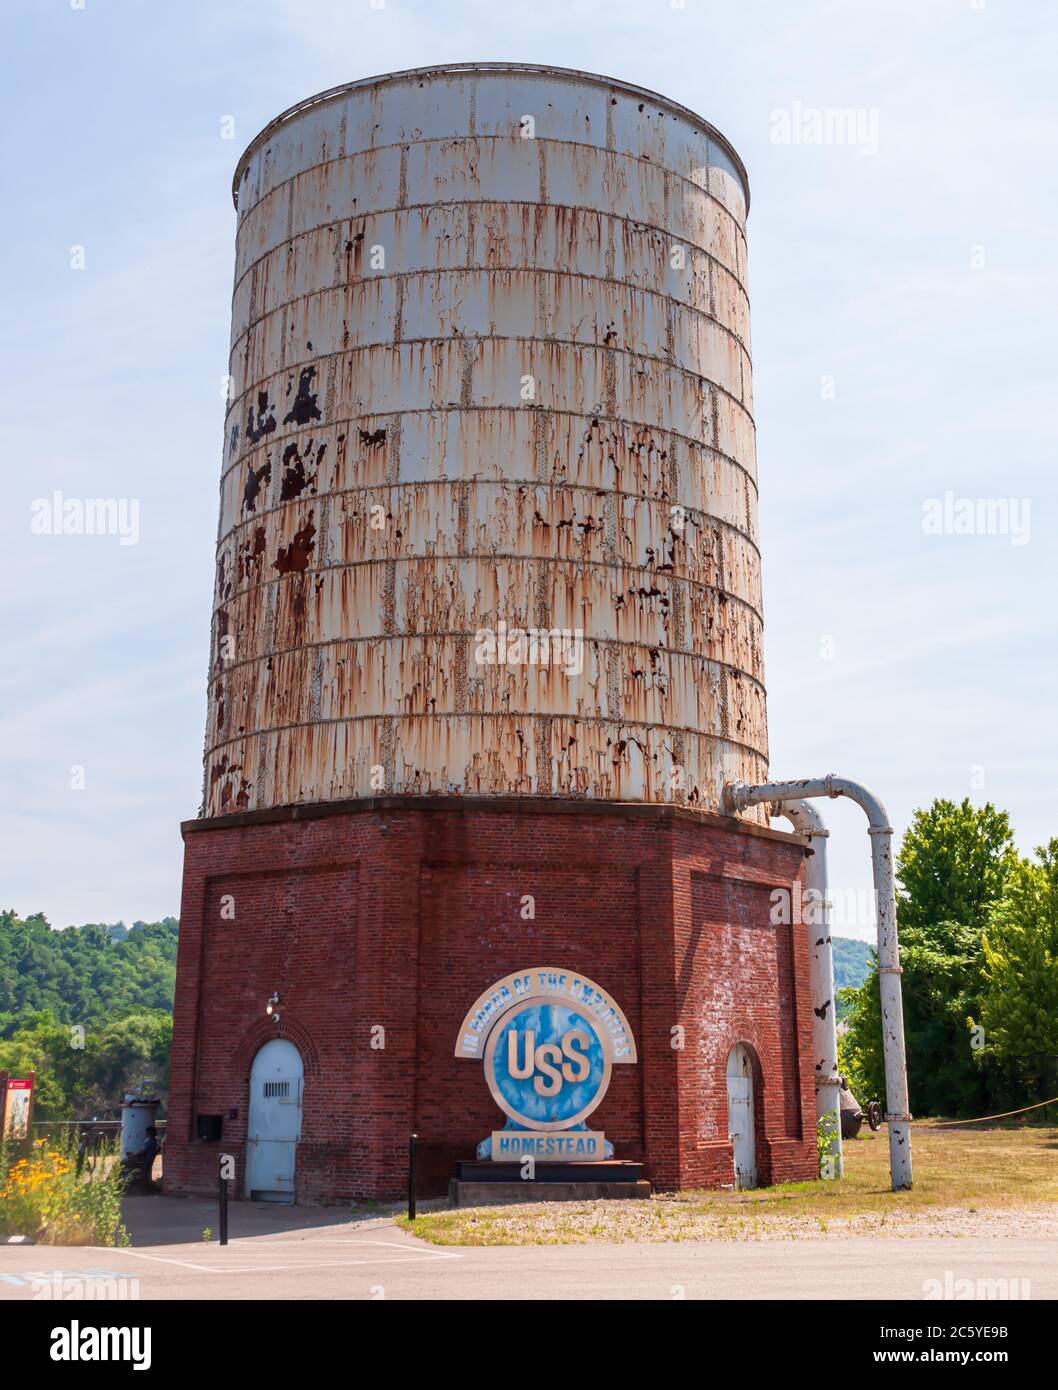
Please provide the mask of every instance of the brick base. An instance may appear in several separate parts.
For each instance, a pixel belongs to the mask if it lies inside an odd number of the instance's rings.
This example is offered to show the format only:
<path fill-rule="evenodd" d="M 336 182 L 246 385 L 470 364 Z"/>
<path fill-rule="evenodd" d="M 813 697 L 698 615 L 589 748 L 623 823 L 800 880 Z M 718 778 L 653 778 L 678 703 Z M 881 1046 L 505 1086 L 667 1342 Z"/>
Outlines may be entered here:
<path fill-rule="evenodd" d="M 611 993 L 629 1019 L 638 1047 L 639 1065 L 615 1067 L 609 1091 L 590 1123 L 614 1142 L 616 1158 L 640 1161 L 655 1188 L 729 1186 L 734 1168 L 727 1124 L 726 1060 L 733 1044 L 743 1041 L 754 1056 L 758 1177 L 763 1184 L 816 1176 L 814 1089 L 806 928 L 771 923 L 771 893 L 799 877 L 805 852 L 801 837 L 669 808 L 556 801 L 478 801 L 404 798 L 279 810 L 187 823 L 164 1186 L 171 1192 L 213 1192 L 219 1151 L 236 1155 L 241 1196 L 250 1068 L 256 1049 L 278 1034 L 299 1047 L 305 1072 L 302 1136 L 297 1156 L 298 1201 L 396 1197 L 405 1189 L 408 1134 L 420 1134 L 421 1191 L 443 1193 L 457 1160 L 473 1158 L 476 1142 L 501 1125 L 479 1064 L 452 1055 L 463 1015 L 483 989 L 510 972 L 543 963 L 585 974 Z M 220 1144 L 194 1137 L 199 1112 L 225 1116 Z M 279 1027 L 264 1014 L 273 990 L 282 996 Z M 521 916 L 525 898 L 533 898 L 533 917 Z"/>

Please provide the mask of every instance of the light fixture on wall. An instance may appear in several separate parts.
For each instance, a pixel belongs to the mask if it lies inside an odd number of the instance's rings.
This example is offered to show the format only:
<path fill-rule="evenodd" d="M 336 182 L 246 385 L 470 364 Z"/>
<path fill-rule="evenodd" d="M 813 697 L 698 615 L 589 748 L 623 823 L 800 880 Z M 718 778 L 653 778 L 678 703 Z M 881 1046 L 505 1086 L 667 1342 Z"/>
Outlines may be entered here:
<path fill-rule="evenodd" d="M 276 1006 L 280 1003 L 280 996 L 278 992 L 273 992 L 266 1006 L 266 1014 L 272 1018 L 278 1026 L 281 1017 Z"/>

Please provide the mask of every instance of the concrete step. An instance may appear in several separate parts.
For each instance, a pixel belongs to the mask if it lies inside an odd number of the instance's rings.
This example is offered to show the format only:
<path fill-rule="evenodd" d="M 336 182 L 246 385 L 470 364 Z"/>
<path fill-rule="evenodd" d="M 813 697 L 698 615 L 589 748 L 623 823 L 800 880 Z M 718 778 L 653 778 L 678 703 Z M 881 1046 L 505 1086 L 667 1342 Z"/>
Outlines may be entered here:
<path fill-rule="evenodd" d="M 533 1181 L 536 1185 L 550 1183 L 635 1183 L 643 1178 L 643 1164 L 615 1159 L 596 1162 L 536 1162 Z M 523 1184 L 521 1162 L 496 1162 L 484 1160 L 457 1161 L 455 1176 L 456 1180 L 483 1183 L 510 1183 Z"/>
<path fill-rule="evenodd" d="M 454 1207 L 466 1207 L 499 1204 L 513 1204 L 546 1201 L 586 1201 L 604 1199 L 645 1199 L 650 1197 L 651 1187 L 647 1180 L 632 1181 L 564 1182 L 551 1180 L 547 1182 L 521 1181 L 466 1181 L 453 1178 L 449 1184 L 449 1206 Z"/>

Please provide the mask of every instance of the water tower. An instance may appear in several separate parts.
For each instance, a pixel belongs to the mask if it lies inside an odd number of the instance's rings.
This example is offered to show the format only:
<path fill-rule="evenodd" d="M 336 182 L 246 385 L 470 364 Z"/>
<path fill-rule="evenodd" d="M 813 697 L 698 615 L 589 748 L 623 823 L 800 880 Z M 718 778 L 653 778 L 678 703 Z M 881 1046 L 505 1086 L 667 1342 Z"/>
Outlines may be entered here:
<path fill-rule="evenodd" d="M 593 74 L 521 64 L 470 64 L 389 74 L 323 92 L 277 117 L 248 147 L 234 175 L 238 225 L 201 816 L 187 824 L 167 1165 L 169 1190 L 208 1190 L 219 1150 L 236 1154 L 243 1191 L 280 1197 L 387 1196 L 401 1190 L 409 1132 L 422 1135 L 426 1184 L 439 1184 L 503 1119 L 478 1070 L 452 1053 L 462 1020 L 495 983 L 540 966 L 600 984 L 635 1039 L 635 1064 L 616 1068 L 591 1123 L 662 1188 L 815 1176 L 812 1040 L 804 928 L 775 918 L 774 901 L 802 872 L 805 839 L 770 830 L 763 805 L 737 821 L 723 813 L 724 782 L 762 783 L 768 774 L 745 227 L 749 196 L 745 170 L 726 138 L 696 114 L 654 93 Z"/>

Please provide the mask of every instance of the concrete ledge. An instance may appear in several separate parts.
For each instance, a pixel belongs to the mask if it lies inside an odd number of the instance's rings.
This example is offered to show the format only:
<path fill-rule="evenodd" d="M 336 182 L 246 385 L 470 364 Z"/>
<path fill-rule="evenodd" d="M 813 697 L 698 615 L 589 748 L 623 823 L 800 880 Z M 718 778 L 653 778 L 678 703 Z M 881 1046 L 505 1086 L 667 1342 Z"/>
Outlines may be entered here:
<path fill-rule="evenodd" d="M 590 1201 L 604 1199 L 645 1199 L 651 1196 L 651 1184 L 645 1180 L 630 1182 L 555 1182 L 537 1183 L 528 1181 L 506 1182 L 469 1182 L 452 1179 L 449 1185 L 449 1207 L 466 1207 L 499 1204 L 520 1204 L 545 1201 Z"/>
<path fill-rule="evenodd" d="M 608 801 L 583 797 L 432 795 L 401 794 L 366 798 L 339 799 L 325 802 L 299 803 L 181 821 L 181 836 L 204 832 L 354 814 L 372 813 L 383 817 L 391 813 L 430 812 L 469 815 L 480 813 L 526 816 L 539 815 L 607 816 L 649 821 L 664 826 L 679 821 L 779 842 L 807 844 L 807 837 L 801 833 L 779 830 L 744 819 L 667 803 Z"/>

